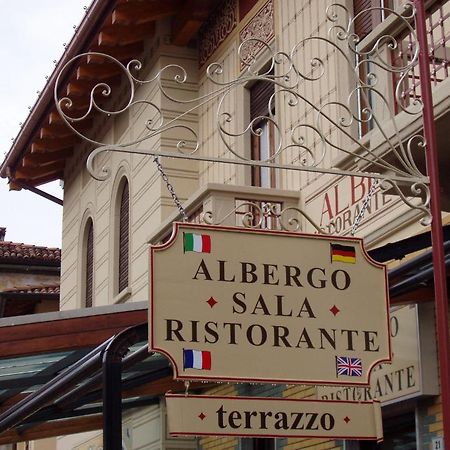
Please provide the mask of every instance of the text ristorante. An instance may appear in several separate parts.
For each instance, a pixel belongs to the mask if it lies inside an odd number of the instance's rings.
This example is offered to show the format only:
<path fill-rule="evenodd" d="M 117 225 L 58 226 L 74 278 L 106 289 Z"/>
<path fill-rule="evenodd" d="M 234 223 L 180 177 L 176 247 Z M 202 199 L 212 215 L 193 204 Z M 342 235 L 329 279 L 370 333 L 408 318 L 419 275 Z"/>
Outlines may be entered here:
<path fill-rule="evenodd" d="M 380 350 L 377 341 L 378 335 L 377 331 L 350 329 L 328 329 L 312 327 L 299 327 L 295 329 L 280 325 L 264 326 L 260 324 L 243 325 L 237 322 L 223 322 L 209 321 L 202 323 L 194 320 L 184 321 L 177 319 L 166 319 L 166 341 L 214 344 L 221 343 L 234 345 L 249 344 L 255 347 L 266 345 L 274 347 L 282 347 L 302 349 L 332 349 L 336 350 L 374 352 Z"/>

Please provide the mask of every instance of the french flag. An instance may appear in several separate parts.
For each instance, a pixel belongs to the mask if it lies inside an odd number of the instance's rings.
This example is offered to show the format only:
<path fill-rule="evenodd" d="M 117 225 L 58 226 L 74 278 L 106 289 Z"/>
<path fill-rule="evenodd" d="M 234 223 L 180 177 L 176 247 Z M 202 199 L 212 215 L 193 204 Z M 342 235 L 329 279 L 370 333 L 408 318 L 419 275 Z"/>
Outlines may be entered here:
<path fill-rule="evenodd" d="M 207 351 L 203 351 L 190 349 L 183 349 L 184 365 L 184 369 L 192 368 L 193 369 L 207 370 L 211 370 L 211 352 Z"/>

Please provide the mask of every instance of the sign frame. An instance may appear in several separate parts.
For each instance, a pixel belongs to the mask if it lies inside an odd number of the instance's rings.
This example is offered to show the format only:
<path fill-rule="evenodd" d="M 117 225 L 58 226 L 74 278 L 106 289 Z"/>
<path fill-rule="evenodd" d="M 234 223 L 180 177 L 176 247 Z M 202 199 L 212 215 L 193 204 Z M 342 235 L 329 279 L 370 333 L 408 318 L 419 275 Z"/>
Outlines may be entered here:
<path fill-rule="evenodd" d="M 174 437 L 185 436 L 215 436 L 281 438 L 305 438 L 367 440 L 375 440 L 380 443 L 383 439 L 383 432 L 381 408 L 379 401 L 346 401 L 269 397 L 197 395 L 174 394 L 170 392 L 165 395 L 169 435 Z M 246 411 L 242 414 L 242 408 L 255 408 L 258 404 L 265 408 L 276 408 L 276 412 Z M 212 411 L 221 416 L 221 425 L 207 423 Z M 341 430 L 347 427 L 354 432 L 347 434 L 343 432 L 337 434 L 332 430 L 336 425 Z M 272 432 L 276 427 L 269 423 L 276 421 L 284 426 L 278 426 L 279 432 Z M 224 404 L 232 405 L 236 410 L 231 412 L 224 409 Z M 331 426 L 320 434 L 320 424 Z M 245 432 L 236 431 L 243 428 L 249 428 L 255 431 Z M 358 433 L 359 430 L 370 430 L 369 434 Z M 221 408 L 215 411 L 218 403 L 222 403 Z M 257 428 L 258 421 L 265 426 Z M 226 413 L 230 427 L 226 426 Z M 355 420 L 358 429 L 355 434 Z M 229 431 L 231 427 L 235 431 Z M 309 412 L 304 411 L 309 408 Z"/>
<path fill-rule="evenodd" d="M 382 362 L 391 362 L 392 354 L 389 327 L 389 297 L 386 265 L 377 262 L 370 258 L 363 245 L 363 240 L 359 238 L 353 238 L 303 233 L 288 231 L 222 226 L 195 224 L 184 222 L 174 222 L 172 234 L 168 241 L 160 245 L 152 245 L 149 250 L 150 264 L 150 291 L 149 324 L 149 349 L 163 354 L 170 360 L 173 367 L 174 379 L 183 380 L 197 380 L 219 382 L 246 382 L 282 384 L 331 385 L 341 386 L 345 385 L 354 386 L 367 386 L 370 382 L 370 371 Z M 179 239 L 183 239 L 179 235 L 184 231 L 193 232 L 227 232 L 247 234 L 277 236 L 312 239 L 316 240 L 339 243 L 344 245 L 350 243 L 358 247 L 360 253 L 369 264 L 383 270 L 384 288 L 384 311 L 386 318 L 386 324 L 387 342 L 386 357 L 375 360 L 367 369 L 366 380 L 336 378 L 336 380 L 312 379 L 284 377 L 247 376 L 241 375 L 224 376 L 220 375 L 210 375 L 204 372 L 200 374 L 194 373 L 183 373 L 175 359 L 167 351 L 156 344 L 154 320 L 155 276 L 154 278 L 155 253 L 169 249 Z"/>

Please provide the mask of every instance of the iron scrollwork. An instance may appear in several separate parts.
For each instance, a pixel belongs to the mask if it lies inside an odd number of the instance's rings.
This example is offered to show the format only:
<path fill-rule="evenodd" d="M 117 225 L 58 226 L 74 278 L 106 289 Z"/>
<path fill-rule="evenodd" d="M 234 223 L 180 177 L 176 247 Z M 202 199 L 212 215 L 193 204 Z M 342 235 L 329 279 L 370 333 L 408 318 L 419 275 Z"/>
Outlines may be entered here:
<path fill-rule="evenodd" d="M 420 99 L 415 99 L 407 105 L 400 98 L 399 87 L 417 62 L 419 46 L 412 23 L 416 17 L 413 3 L 405 2 L 401 12 L 383 8 L 412 35 L 411 54 L 403 66 L 392 66 L 387 53 L 396 49 L 397 41 L 393 35 L 383 34 L 368 48 L 361 49 L 361 39 L 353 32 L 355 19 L 343 5 L 333 4 L 327 8 L 327 18 L 331 24 L 327 36 L 312 36 L 301 40 L 289 52 L 274 51 L 269 44 L 254 37 L 241 43 L 238 49 L 240 65 L 244 68 L 236 78 L 230 80 L 224 79 L 224 66 L 218 62 L 210 64 L 206 70 L 206 76 L 213 89 L 208 93 L 187 99 L 175 97 L 167 86 L 167 78 L 177 85 L 184 85 L 188 79 L 187 71 L 177 63 L 164 66 L 153 78 L 142 80 L 137 75 L 143 64 L 134 59 L 125 65 L 113 57 L 97 53 L 87 53 L 79 55 L 67 62 L 57 79 L 54 92 L 57 109 L 65 122 L 76 134 L 97 147 L 88 155 L 87 168 L 93 177 L 102 181 L 109 176 L 107 168 L 95 169 L 94 162 L 97 155 L 105 151 L 126 152 L 163 157 L 190 159 L 218 163 L 265 167 L 339 175 L 355 175 L 379 180 L 380 188 L 398 194 L 408 206 L 421 212 L 424 225 L 430 223 L 428 177 L 420 169 L 416 161 L 419 153 L 425 151 L 426 144 L 421 134 L 404 139 L 398 125 L 396 103 L 399 110 L 409 115 L 421 116 L 422 106 Z M 128 96 L 123 106 L 117 109 L 101 107 L 97 98 L 111 98 L 113 88 L 101 81 L 92 88 L 86 111 L 78 116 L 70 113 L 75 108 L 70 97 L 58 98 L 61 77 L 75 60 L 87 57 L 102 58 L 118 67 L 128 85 Z M 77 124 L 95 112 L 112 117 L 139 106 L 145 106 L 147 117 L 144 132 L 137 139 L 118 145 L 110 145 L 90 137 L 77 129 Z M 331 100 L 317 104 L 306 93 L 327 76 L 327 57 L 312 54 L 308 60 L 308 52 L 314 45 L 334 54 L 348 67 L 353 79 L 347 98 L 343 101 Z M 254 118 L 242 126 L 237 119 L 227 108 L 228 100 L 234 96 L 236 89 L 257 81 L 274 83 L 275 93 L 270 97 L 267 116 Z M 184 120 L 190 113 L 216 102 L 216 120 L 217 132 L 228 154 L 224 156 L 207 155 L 201 152 L 198 132 Z M 271 122 L 275 131 L 275 151 L 265 160 L 252 159 L 239 145 L 239 138 L 245 135 L 261 135 L 261 129 L 257 124 L 262 119 Z M 181 106 L 184 110 L 174 117 L 165 117 L 161 106 L 153 101 L 136 99 L 136 86 L 154 85 L 163 97 Z M 179 139 L 175 151 L 167 151 L 157 147 L 145 149 L 143 145 L 157 135 L 175 129 L 182 129 L 190 138 Z M 385 145 L 382 150 L 373 148 L 355 132 L 355 128 L 371 123 Z M 307 119 L 290 124 L 280 123 L 278 115 L 271 112 L 275 104 Z M 398 74 L 395 96 L 396 102 L 379 87 L 381 76 L 389 76 Z M 248 46 L 255 47 L 254 43 L 270 56 L 269 65 L 261 69 L 261 63 L 248 52 Z M 350 166 L 326 167 L 331 154 L 353 161 Z M 331 138 L 337 132 L 349 145 L 341 145 L 339 140 Z M 314 119 L 304 113 L 312 110 Z M 355 106 L 358 102 L 364 106 L 358 110 Z"/>

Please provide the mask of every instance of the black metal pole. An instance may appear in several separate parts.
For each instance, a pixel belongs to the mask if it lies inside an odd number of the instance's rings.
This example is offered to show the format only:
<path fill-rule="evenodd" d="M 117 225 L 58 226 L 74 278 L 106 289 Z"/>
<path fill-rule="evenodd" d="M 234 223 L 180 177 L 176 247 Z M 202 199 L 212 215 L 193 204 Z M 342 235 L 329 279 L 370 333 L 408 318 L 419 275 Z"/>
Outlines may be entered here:
<path fill-rule="evenodd" d="M 147 323 L 126 329 L 114 337 L 104 351 L 102 360 L 103 368 L 103 450 L 122 450 L 122 383 L 121 379 L 122 371 L 122 359 L 128 351 L 130 346 L 142 340 L 147 338 Z"/>
<path fill-rule="evenodd" d="M 121 450 L 122 446 L 122 407 L 121 380 L 122 366 L 120 357 L 108 358 L 105 352 L 103 363 L 103 448 L 106 450 Z"/>

